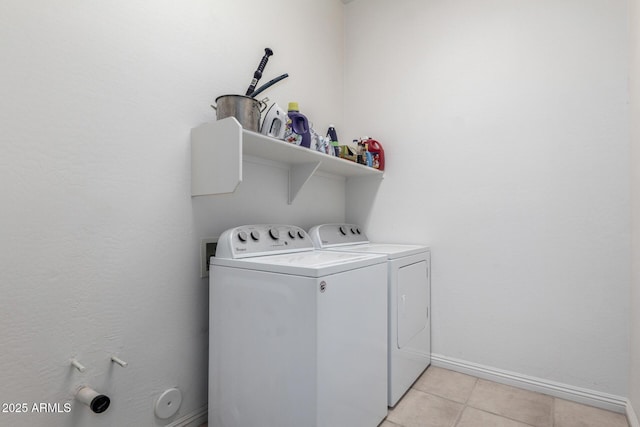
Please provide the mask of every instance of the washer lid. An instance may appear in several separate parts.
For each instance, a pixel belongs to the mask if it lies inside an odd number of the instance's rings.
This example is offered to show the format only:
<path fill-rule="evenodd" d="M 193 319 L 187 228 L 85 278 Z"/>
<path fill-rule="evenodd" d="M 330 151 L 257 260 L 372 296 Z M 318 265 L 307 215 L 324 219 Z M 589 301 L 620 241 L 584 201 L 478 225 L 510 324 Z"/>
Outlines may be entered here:
<path fill-rule="evenodd" d="M 331 251 L 311 251 L 236 259 L 212 257 L 211 261 L 213 266 L 223 266 L 285 274 L 313 277 L 320 277 L 381 263 L 385 263 L 387 258 L 380 254 L 366 254 L 362 253 Z"/>
<path fill-rule="evenodd" d="M 427 252 L 431 249 L 428 247 L 420 245 L 398 244 L 370 243 L 360 244 L 329 248 L 333 251 L 340 251 L 364 253 L 378 254 L 382 254 L 386 255 L 388 259 L 394 259 L 406 256 Z"/>

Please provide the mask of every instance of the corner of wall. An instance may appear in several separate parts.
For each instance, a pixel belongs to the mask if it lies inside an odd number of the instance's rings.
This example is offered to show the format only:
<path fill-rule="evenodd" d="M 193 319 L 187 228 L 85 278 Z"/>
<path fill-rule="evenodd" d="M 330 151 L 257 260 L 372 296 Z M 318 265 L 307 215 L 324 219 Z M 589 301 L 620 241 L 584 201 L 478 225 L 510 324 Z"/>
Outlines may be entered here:
<path fill-rule="evenodd" d="M 631 167 L 631 239 L 632 243 L 631 256 L 631 284 L 630 288 L 631 319 L 629 344 L 630 348 L 629 399 L 627 409 L 630 425 L 634 427 L 640 427 L 634 407 L 640 412 L 640 316 L 638 312 L 640 308 L 640 260 L 640 78 L 637 77 L 640 72 L 640 0 L 629 0 L 629 25 L 630 47 L 629 70 L 630 123 Z"/>

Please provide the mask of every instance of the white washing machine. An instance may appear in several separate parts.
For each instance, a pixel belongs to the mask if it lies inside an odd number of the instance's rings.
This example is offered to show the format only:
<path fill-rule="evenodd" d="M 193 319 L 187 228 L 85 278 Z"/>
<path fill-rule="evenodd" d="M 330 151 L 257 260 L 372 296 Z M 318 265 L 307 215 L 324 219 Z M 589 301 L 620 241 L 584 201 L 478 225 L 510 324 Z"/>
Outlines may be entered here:
<path fill-rule="evenodd" d="M 388 353 L 388 405 L 393 408 L 400 399 L 429 365 L 431 361 L 430 302 L 430 250 L 427 246 L 374 243 L 370 243 L 365 234 L 356 224 L 324 224 L 313 227 L 309 233 L 317 249 L 368 254 L 384 254 L 388 264 L 387 278 L 388 282 Z"/>
<path fill-rule="evenodd" d="M 251 225 L 226 230 L 219 239 L 215 257 L 211 257 L 210 284 L 209 404 L 209 427 L 324 427 L 347 426 L 376 427 L 387 415 L 387 322 L 386 257 L 376 254 L 316 251 L 307 233 L 299 227 L 280 225 Z"/>

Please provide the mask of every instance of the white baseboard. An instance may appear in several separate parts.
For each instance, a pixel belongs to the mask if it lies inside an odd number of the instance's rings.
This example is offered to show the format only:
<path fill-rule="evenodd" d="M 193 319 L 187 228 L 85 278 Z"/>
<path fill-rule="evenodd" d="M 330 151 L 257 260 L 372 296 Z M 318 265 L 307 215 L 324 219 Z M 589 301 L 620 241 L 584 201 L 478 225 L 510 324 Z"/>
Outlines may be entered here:
<path fill-rule="evenodd" d="M 628 413 L 631 406 L 625 398 L 613 395 L 538 378 L 481 365 L 436 354 L 432 354 L 432 365 L 444 368 L 500 383 L 580 403 L 620 413 Z M 636 424 L 631 427 L 640 427 Z"/>
<path fill-rule="evenodd" d="M 206 405 L 174 421 L 166 426 L 164 427 L 198 427 L 207 422 L 208 410 L 208 406 Z"/>
<path fill-rule="evenodd" d="M 638 417 L 635 412 L 631 403 L 628 399 L 626 405 L 626 413 L 627 417 L 630 427 L 640 427 L 640 423 Z"/>

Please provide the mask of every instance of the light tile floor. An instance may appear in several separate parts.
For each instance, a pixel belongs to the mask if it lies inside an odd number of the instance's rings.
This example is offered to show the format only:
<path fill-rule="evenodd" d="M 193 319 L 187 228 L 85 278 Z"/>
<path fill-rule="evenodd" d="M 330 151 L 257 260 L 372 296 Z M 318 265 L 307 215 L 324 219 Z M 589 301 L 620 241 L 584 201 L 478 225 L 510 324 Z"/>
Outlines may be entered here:
<path fill-rule="evenodd" d="M 504 385 L 433 366 L 428 368 L 394 408 L 389 410 L 388 416 L 378 427 L 629 427 L 624 415 Z"/>
<path fill-rule="evenodd" d="M 390 410 L 386 419 L 379 427 L 565 427 L 629 427 L 624 415 L 493 382 L 437 367 L 429 367 L 397 405 Z"/>

